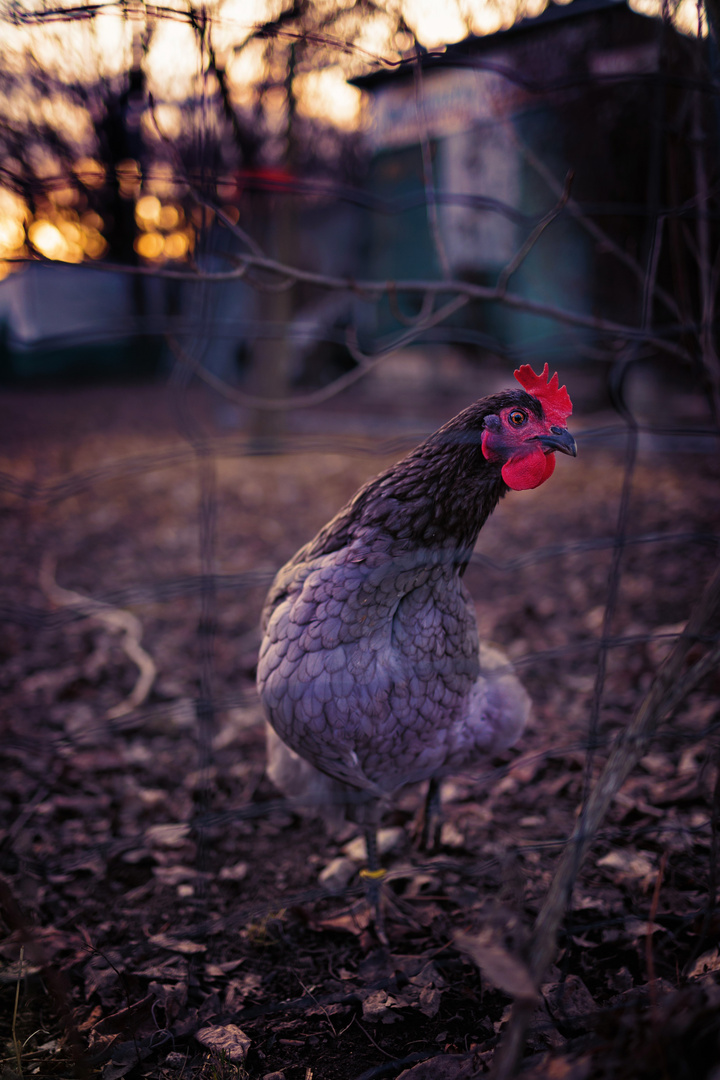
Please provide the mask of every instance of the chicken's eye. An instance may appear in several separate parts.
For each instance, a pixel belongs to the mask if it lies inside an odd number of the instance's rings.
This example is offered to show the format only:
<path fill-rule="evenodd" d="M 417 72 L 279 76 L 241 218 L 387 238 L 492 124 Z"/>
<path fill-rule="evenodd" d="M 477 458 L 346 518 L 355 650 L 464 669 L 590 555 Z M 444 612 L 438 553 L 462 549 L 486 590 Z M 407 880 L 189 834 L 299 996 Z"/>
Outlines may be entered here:
<path fill-rule="evenodd" d="M 520 427 L 526 422 L 527 416 L 522 410 L 517 409 L 511 411 L 509 414 L 508 419 L 511 425 L 516 427 Z"/>

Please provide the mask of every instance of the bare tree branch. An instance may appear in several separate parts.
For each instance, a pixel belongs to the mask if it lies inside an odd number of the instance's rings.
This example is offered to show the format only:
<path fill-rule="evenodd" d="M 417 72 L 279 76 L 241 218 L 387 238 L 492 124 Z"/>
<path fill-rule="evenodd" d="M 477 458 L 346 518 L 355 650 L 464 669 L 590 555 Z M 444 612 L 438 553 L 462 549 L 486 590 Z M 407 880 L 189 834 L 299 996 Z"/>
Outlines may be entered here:
<path fill-rule="evenodd" d="M 294 282 L 303 282 L 331 289 L 345 291 L 375 300 L 393 291 L 414 294 L 422 293 L 463 295 L 467 300 L 499 301 L 511 308 L 551 319 L 562 324 L 584 328 L 630 340 L 641 341 L 686 362 L 692 359 L 687 350 L 667 339 L 648 334 L 643 328 L 577 312 L 508 292 L 501 293 L 496 286 L 486 286 L 455 279 L 448 281 L 433 279 L 385 279 L 371 280 L 329 275 L 294 267 L 264 256 L 243 254 L 226 258 L 239 264 L 229 271 L 176 270 L 149 266 L 134 266 L 109 262 L 82 263 L 82 267 L 109 272 L 199 282 L 225 282 L 243 279 L 249 268 L 261 268 L 279 276 L 285 288 Z M 8 257 L 6 262 L 18 264 L 33 261 L 57 265 L 43 258 Z M 696 332 L 696 326 L 679 325 L 673 328 L 675 332 L 686 331 Z M 253 286 L 260 289 L 267 288 L 265 284 L 253 280 Z M 69 270 L 78 264 L 67 264 Z"/>
<path fill-rule="evenodd" d="M 357 335 L 353 328 L 348 328 L 346 339 L 347 348 L 358 364 L 357 368 L 341 376 L 325 387 L 308 394 L 284 398 L 269 398 L 251 394 L 236 389 L 203 367 L 188 354 L 174 337 L 167 336 L 168 344 L 178 359 L 195 375 L 225 397 L 244 407 L 280 412 L 291 409 L 313 407 L 330 399 L 357 382 L 371 371 L 385 358 L 416 339 L 423 331 L 443 321 L 467 303 L 467 298 L 463 296 L 455 298 L 396 339 L 393 343 L 376 354 L 368 355 L 362 353 L 357 342 Z"/>

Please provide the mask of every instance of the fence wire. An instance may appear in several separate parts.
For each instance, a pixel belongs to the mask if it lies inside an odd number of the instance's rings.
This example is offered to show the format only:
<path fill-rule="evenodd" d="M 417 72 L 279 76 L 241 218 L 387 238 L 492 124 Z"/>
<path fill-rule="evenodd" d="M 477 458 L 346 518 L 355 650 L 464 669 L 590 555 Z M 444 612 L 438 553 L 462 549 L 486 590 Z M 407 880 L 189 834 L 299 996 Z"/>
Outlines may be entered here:
<path fill-rule="evenodd" d="M 540 212 L 439 187 L 427 111 L 428 80 L 440 56 L 414 54 L 421 187 L 391 198 L 336 180 L 265 181 L 266 213 L 282 219 L 283 207 L 358 205 L 381 225 L 421 208 L 438 275 L 404 277 L 317 267 L 281 243 L 266 243 L 261 217 L 231 221 L 214 191 L 221 179 L 210 143 L 213 94 L 206 28 L 197 24 L 205 55 L 203 142 L 193 172 L 173 158 L 174 180 L 213 220 L 198 227 L 193 262 L 174 268 L 106 261 L 96 268 L 186 288 L 173 312 L 141 314 L 119 324 L 132 340 L 150 339 L 164 366 L 154 382 L 6 387 L 0 495 L 4 544 L 0 889 L 4 1070 L 41 1075 L 317 1077 L 550 1076 L 711 1076 L 720 1051 L 716 889 L 720 817 L 717 586 L 720 535 L 718 446 L 716 81 L 713 66 L 593 79 L 652 91 L 658 110 L 673 96 L 675 126 L 654 116 L 669 156 L 682 118 L 693 190 L 661 191 L 653 201 L 575 200 L 571 178 L 554 176 L 527 144 L 528 167 L 552 181 Z M 483 530 L 464 579 L 477 606 L 480 635 L 501 645 L 534 699 L 534 716 L 519 746 L 470 775 L 444 778 L 441 850 L 428 857 L 410 843 L 422 792 L 406 789 L 386 808 L 382 840 L 390 946 L 382 950 L 372 935 L 354 826 L 332 833 L 276 793 L 265 774 L 264 722 L 254 685 L 260 608 L 275 572 L 366 480 L 470 401 L 511 382 L 513 363 L 554 357 L 577 404 L 573 426 L 580 453 L 535 494 L 510 493 Z M 631 301 L 582 312 L 509 288 L 538 245 L 573 221 L 634 281 Z M 450 205 L 500 215 L 525 237 L 490 283 L 454 273 L 442 242 L 442 211 Z M 589 80 L 573 73 L 539 83 L 530 69 L 457 58 L 561 109 Z M 355 306 L 346 325 L 299 326 L 300 288 L 348 294 Z M 251 351 L 273 342 L 282 358 L 270 371 L 214 364 L 213 343 L 241 332 Z M 555 321 L 541 342 L 508 340 L 485 325 L 489 304 Z M 283 349 L 309 341 L 341 352 L 343 369 L 293 381 Z M 231 280 L 260 300 L 227 319 L 219 320 L 217 294 Z M 604 219 L 644 221 L 641 258 L 619 244 Z M 46 347 L 96 345 L 111 327 L 46 339 Z M 76 18 L 79 8 L 24 12 L 11 6 L 6 14 L 19 21 Z M 675 274 L 679 236 L 694 276 Z M 152 8 L 154 17 L 186 18 L 179 10 Z"/>

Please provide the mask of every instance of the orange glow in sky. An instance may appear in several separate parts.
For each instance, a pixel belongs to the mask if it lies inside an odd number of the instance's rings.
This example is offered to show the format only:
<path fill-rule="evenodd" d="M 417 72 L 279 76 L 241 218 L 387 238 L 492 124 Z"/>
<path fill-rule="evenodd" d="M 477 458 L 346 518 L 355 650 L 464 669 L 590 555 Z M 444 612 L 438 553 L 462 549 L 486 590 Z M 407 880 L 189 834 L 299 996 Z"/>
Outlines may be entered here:
<path fill-rule="evenodd" d="M 59 133 L 75 146 L 74 172 L 87 190 L 103 186 L 109 179 L 94 156 L 96 133 L 81 95 L 61 92 L 63 85 L 93 86 L 120 76 L 141 62 L 155 109 L 141 116 L 146 142 L 176 139 L 184 129 L 186 102 L 216 90 L 197 32 L 189 23 L 186 0 L 167 0 L 161 19 L 143 4 L 117 0 L 90 18 L 26 23 L 3 22 L 0 31 L 0 63 L 6 73 L 19 76 L 0 97 L 0 107 L 8 121 L 21 127 L 23 122 Z M 363 95 L 346 78 L 369 68 L 377 57 L 396 60 L 413 45 L 413 33 L 425 48 L 437 48 L 473 34 L 491 33 L 523 16 L 537 16 L 548 0 L 384 0 L 358 24 L 351 0 L 311 0 L 320 27 L 324 16 L 336 42 L 350 41 L 351 47 L 344 51 L 330 42 L 314 53 L 316 68 L 298 66 L 293 83 L 299 115 L 348 131 L 361 128 L 365 115 Z M 233 106 L 249 111 L 256 103 L 258 86 L 265 80 L 265 123 L 280 138 L 287 125 L 286 69 L 268 72 L 266 62 L 267 39 L 248 40 L 257 26 L 289 9 L 290 0 L 190 0 L 208 16 L 208 37 L 220 70 L 224 70 Z M 73 186 L 56 184 L 32 220 L 24 200 L 5 191 L 0 177 L 0 278 L 9 272 L 10 262 L 33 251 L 64 261 L 101 257 L 107 247 L 99 226 L 84 219 Z M 193 231 L 180 218 L 172 166 L 158 162 L 151 177 L 141 175 L 137 162 L 131 158 L 116 167 L 121 196 L 137 201 L 140 253 L 147 258 L 182 258 L 191 250 Z M 48 178 L 64 175 L 50 139 L 36 146 L 35 175 Z M 696 0 L 669 0 L 677 27 L 690 34 L 698 32 Z M 662 0 L 629 0 L 631 7 L 645 15 L 660 15 Z M 24 11 L 45 10 L 44 0 L 26 0 Z M 46 91 L 38 88 L 42 81 L 27 78 L 40 72 L 47 81 Z M 412 33 L 397 33 L 400 14 Z M 75 0 L 58 0 L 57 6 L 76 6 Z"/>

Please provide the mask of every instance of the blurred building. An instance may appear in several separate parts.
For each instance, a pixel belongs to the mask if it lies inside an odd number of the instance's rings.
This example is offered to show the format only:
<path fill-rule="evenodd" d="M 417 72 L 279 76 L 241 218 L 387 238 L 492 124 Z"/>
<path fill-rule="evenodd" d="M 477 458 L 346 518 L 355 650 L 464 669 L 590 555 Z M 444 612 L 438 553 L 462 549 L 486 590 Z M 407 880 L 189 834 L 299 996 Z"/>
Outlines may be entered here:
<path fill-rule="evenodd" d="M 368 275 L 380 278 L 437 278 L 443 269 L 428 221 L 421 145 L 424 137 L 431 158 L 441 242 L 452 275 L 492 287 L 531 235 L 534 227 L 558 202 L 568 176 L 572 198 L 586 219 L 584 223 L 566 207 L 539 239 L 508 281 L 508 290 L 542 304 L 630 324 L 639 323 L 643 284 L 611 247 L 645 267 L 657 217 L 693 193 L 689 82 L 698 45 L 659 19 L 639 15 L 622 0 L 575 0 L 563 5 L 551 3 L 541 15 L 484 37 L 473 37 L 421 57 L 421 79 L 414 56 L 398 68 L 377 70 L 354 81 L 372 98 L 370 135 L 373 157 L 369 186 L 374 196 L 386 204 L 387 213 L 375 216 Z M 455 320 L 454 338 L 539 356 L 576 353 L 593 332 L 495 304 L 474 304 Z M 660 280 L 675 290 L 672 248 L 680 243 L 677 210 L 673 215 L 658 268 Z M 395 322 L 388 303 L 378 314 L 378 332 Z"/>
<path fill-rule="evenodd" d="M 279 184 L 256 170 L 214 176 L 218 198 L 269 256 L 322 275 L 380 280 L 458 278 L 492 288 L 505 273 L 509 293 L 549 309 L 636 327 L 642 322 L 644 275 L 661 224 L 653 272 L 676 306 L 656 302 L 651 314 L 653 325 L 676 335 L 699 320 L 697 228 L 717 229 L 697 198 L 703 163 L 718 160 L 717 121 L 696 66 L 704 45 L 661 20 L 637 14 L 624 0 L 571 0 L 501 31 L 419 55 L 394 68 L 376 70 L 354 80 L 370 99 L 367 173 L 352 187 L 296 165 Z M 152 278 L 155 267 L 231 271 L 247 242 L 217 225 L 191 198 L 143 196 L 142 178 L 160 169 L 143 148 L 121 137 L 138 110 L 142 85 L 130 82 L 135 97 L 122 95 L 108 130 L 108 175 L 119 177 L 108 203 L 97 208 L 115 231 L 108 234 L 109 256 L 121 269 L 99 272 L 81 265 L 33 263 L 0 282 L 0 379 L 61 374 L 155 373 L 172 362 L 165 335 L 177 335 L 191 358 L 231 382 L 242 378 L 255 393 L 284 395 L 290 385 L 320 386 L 356 363 L 346 347 L 346 327 L 360 327 L 360 347 L 370 354 L 391 343 L 417 312 L 421 294 L 403 293 L 378 300 L 301 283 L 286 292 L 258 289 L 240 277 L 209 281 Z M 419 345 L 454 343 L 495 355 L 560 363 L 590 354 L 612 358 L 613 342 L 589 326 L 479 299 L 420 337 Z M 536 227 L 559 203 L 568 182 L 572 199 L 525 252 Z M 438 250 L 428 216 L 428 158 L 442 254 Z M 159 216 L 152 226 L 138 212 L 149 201 Z M 709 251 L 717 238 L 705 235 Z M 151 273 L 126 273 L 132 266 Z"/>

